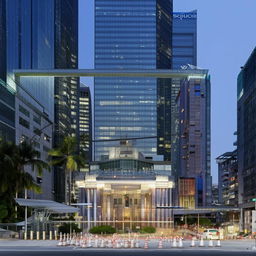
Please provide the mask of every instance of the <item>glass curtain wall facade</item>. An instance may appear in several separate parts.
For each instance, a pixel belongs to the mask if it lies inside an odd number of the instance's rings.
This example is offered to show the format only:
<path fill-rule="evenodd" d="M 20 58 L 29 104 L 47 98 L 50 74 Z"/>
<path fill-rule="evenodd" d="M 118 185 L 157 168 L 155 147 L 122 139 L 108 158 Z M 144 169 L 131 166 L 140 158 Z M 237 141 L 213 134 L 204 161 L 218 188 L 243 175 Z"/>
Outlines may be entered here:
<path fill-rule="evenodd" d="M 241 231 L 250 232 L 252 228 L 252 212 L 255 208 L 255 204 L 251 200 L 256 197 L 256 150 L 255 152 L 256 144 L 256 89 L 256 48 L 255 48 L 238 76 L 237 89 L 237 118 L 238 122 L 237 131 L 238 169 L 239 191 L 239 205 L 243 210 L 241 219 L 243 224 Z"/>
<path fill-rule="evenodd" d="M 65 135 L 78 135 L 78 94 L 79 78 L 59 78 L 37 77 L 22 77 L 17 81 L 14 80 L 13 69 L 47 69 L 78 68 L 78 0 L 9 0 L 6 1 L 7 41 L 7 84 L 16 89 L 16 85 L 20 85 L 26 90 L 39 102 L 44 106 L 44 111 L 48 115 L 49 119 L 54 120 L 54 147 L 58 146 Z M 55 170 L 55 196 L 57 201 L 64 201 L 65 189 L 64 175 L 62 170 Z"/>
<path fill-rule="evenodd" d="M 180 139 L 179 143 L 180 149 L 180 157 L 179 155 L 180 167 L 179 176 L 181 177 L 196 178 L 196 206 L 204 206 L 211 205 L 211 191 L 212 187 L 211 178 L 210 161 L 211 151 L 210 147 L 211 139 L 211 134 L 210 129 L 211 125 L 210 118 L 211 117 L 210 113 L 211 99 L 210 101 L 211 90 L 210 77 L 207 73 L 205 79 L 194 79 L 192 78 L 184 80 L 181 84 L 181 88 L 179 97 L 180 127 Z"/>
<path fill-rule="evenodd" d="M 4 0 L 0 0 L 0 57 L 0 137 L 7 140 L 15 142 L 15 94 L 14 96 L 15 91 L 6 84 L 6 5 Z"/>
<path fill-rule="evenodd" d="M 189 12 L 173 12 L 172 51 L 172 69 L 178 69 L 185 68 L 189 64 L 196 66 L 197 64 L 197 10 Z M 179 150 L 179 138 L 178 134 L 179 128 L 179 108 L 177 100 L 178 95 L 180 91 L 180 79 L 173 79 L 171 91 L 172 91 L 171 104 L 171 142 L 172 146 L 171 153 L 171 157 L 173 160 L 173 172 L 177 174 L 179 169 L 180 169 L 178 160 L 180 151 Z"/>
<path fill-rule="evenodd" d="M 147 0 L 143 1 L 133 0 L 103 0 L 95 0 L 95 69 L 128 69 L 132 70 L 143 69 L 171 68 L 171 40 L 171 23 L 172 1 Z M 158 105 L 159 97 L 158 93 L 164 93 L 158 87 L 158 81 L 154 78 L 139 78 L 133 77 L 129 78 L 119 77 L 113 78 L 95 78 L 94 105 L 94 118 L 95 126 L 94 135 L 96 140 L 105 139 L 112 139 L 157 136 L 161 127 L 157 125 L 158 119 Z M 157 138 L 150 139 L 142 139 L 134 141 L 134 145 L 138 150 L 148 156 L 156 155 L 158 150 Z M 116 146 L 120 142 L 99 142 L 95 143 L 95 159 L 99 160 L 105 157 L 111 148 Z"/>
<path fill-rule="evenodd" d="M 172 36 L 173 46 L 172 50 L 173 52 L 172 63 L 173 69 L 179 69 L 183 66 L 190 64 L 196 66 L 197 64 L 197 10 L 189 12 L 173 12 L 173 32 Z"/>

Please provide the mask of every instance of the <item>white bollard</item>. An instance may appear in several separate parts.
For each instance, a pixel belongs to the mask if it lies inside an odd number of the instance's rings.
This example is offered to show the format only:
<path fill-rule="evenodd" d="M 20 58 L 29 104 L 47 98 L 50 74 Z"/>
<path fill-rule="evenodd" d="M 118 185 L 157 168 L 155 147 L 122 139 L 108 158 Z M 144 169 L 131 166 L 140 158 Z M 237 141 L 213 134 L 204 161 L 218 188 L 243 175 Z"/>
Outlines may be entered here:
<path fill-rule="evenodd" d="M 220 240 L 218 240 L 216 246 L 217 247 L 221 247 L 221 243 Z"/>
<path fill-rule="evenodd" d="M 27 240 L 27 232 L 24 232 L 24 240 Z"/>
<path fill-rule="evenodd" d="M 40 240 L 40 234 L 38 230 L 36 233 L 36 239 L 39 240 Z"/>
<path fill-rule="evenodd" d="M 52 240 L 53 239 L 52 232 L 53 231 L 49 231 L 49 240 Z"/>
<path fill-rule="evenodd" d="M 163 249 L 163 242 L 161 238 L 158 243 L 158 249 Z"/>
<path fill-rule="evenodd" d="M 94 241 L 94 247 L 97 248 L 98 248 L 99 244 L 98 242 L 98 238 L 97 237 Z"/>
<path fill-rule="evenodd" d="M 195 247 L 195 240 L 193 236 L 192 238 L 190 247 Z"/>
<path fill-rule="evenodd" d="M 34 236 L 32 229 L 30 232 L 30 240 L 33 240 L 33 236 Z"/>
<path fill-rule="evenodd" d="M 178 248 L 179 246 L 179 248 L 183 248 L 183 243 L 182 238 L 179 238 Z"/>
<path fill-rule="evenodd" d="M 56 229 L 54 232 L 54 239 L 57 240 L 58 240 L 58 237 Z"/>
<path fill-rule="evenodd" d="M 201 236 L 200 244 L 199 242 L 199 247 L 204 247 L 204 241 L 202 237 Z"/>
<path fill-rule="evenodd" d="M 46 233 L 47 232 L 43 231 L 43 240 L 46 240 Z"/>
<path fill-rule="evenodd" d="M 208 246 L 211 247 L 213 247 L 213 242 L 210 238 Z"/>
<path fill-rule="evenodd" d="M 177 241 L 175 237 L 173 240 L 172 247 L 175 248 L 177 247 Z"/>
<path fill-rule="evenodd" d="M 67 245 L 66 238 L 66 234 L 63 235 L 63 240 L 62 245 L 65 246 Z"/>
<path fill-rule="evenodd" d="M 63 242 L 61 237 L 57 245 L 58 246 L 63 246 Z"/>

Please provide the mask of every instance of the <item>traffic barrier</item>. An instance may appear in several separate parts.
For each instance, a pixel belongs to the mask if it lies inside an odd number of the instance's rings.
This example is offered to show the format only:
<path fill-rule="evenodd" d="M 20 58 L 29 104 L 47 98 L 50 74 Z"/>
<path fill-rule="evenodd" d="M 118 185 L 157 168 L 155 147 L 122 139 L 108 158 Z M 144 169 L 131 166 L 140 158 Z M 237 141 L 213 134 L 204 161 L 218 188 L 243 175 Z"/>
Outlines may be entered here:
<path fill-rule="evenodd" d="M 116 240 L 116 248 L 121 248 L 120 240 Z"/>
<path fill-rule="evenodd" d="M 192 238 L 190 247 L 195 247 L 196 246 L 195 243 L 195 238 L 193 236 Z"/>
<path fill-rule="evenodd" d="M 128 242 L 126 239 L 124 242 L 124 248 L 128 248 L 129 247 Z"/>
<path fill-rule="evenodd" d="M 58 246 L 63 246 L 63 241 L 61 237 L 57 245 Z"/>
<path fill-rule="evenodd" d="M 108 239 L 107 243 L 107 247 L 110 248 L 112 248 L 112 243 L 111 239 Z"/>
<path fill-rule="evenodd" d="M 211 247 L 213 247 L 213 242 L 211 238 L 209 241 L 209 242 L 208 246 Z"/>
<path fill-rule="evenodd" d="M 66 233 L 65 235 L 64 233 L 63 238 L 62 246 L 66 246 L 67 245 L 66 240 Z"/>
<path fill-rule="evenodd" d="M 158 249 L 163 249 L 163 243 L 162 239 L 160 239 L 158 245 Z"/>
<path fill-rule="evenodd" d="M 218 240 L 216 246 L 217 247 L 221 247 L 221 243 L 220 240 Z"/>
<path fill-rule="evenodd" d="M 200 244 L 199 242 L 199 247 L 204 247 L 204 241 L 202 237 L 201 236 Z"/>
<path fill-rule="evenodd" d="M 104 246 L 104 239 L 101 239 L 100 247 L 103 248 L 104 248 L 105 244 Z"/>
<path fill-rule="evenodd" d="M 178 246 L 179 248 L 183 248 L 183 242 L 181 237 L 180 236 Z"/>
<path fill-rule="evenodd" d="M 92 247 L 92 242 L 90 237 L 88 240 L 87 246 L 88 248 Z"/>
<path fill-rule="evenodd" d="M 149 248 L 148 241 L 149 240 L 145 240 L 144 247 L 144 249 L 148 249 Z"/>
<path fill-rule="evenodd" d="M 132 239 L 130 243 L 130 247 L 133 248 L 135 247 L 135 243 L 133 239 Z"/>
<path fill-rule="evenodd" d="M 175 236 L 173 239 L 172 246 L 173 248 L 177 248 L 177 241 Z"/>
<path fill-rule="evenodd" d="M 82 248 L 86 248 L 87 246 L 86 239 L 84 238 L 81 239 L 80 237 L 80 245 Z"/>
<path fill-rule="evenodd" d="M 136 248 L 140 248 L 139 241 L 140 240 L 136 239 L 135 246 Z"/>

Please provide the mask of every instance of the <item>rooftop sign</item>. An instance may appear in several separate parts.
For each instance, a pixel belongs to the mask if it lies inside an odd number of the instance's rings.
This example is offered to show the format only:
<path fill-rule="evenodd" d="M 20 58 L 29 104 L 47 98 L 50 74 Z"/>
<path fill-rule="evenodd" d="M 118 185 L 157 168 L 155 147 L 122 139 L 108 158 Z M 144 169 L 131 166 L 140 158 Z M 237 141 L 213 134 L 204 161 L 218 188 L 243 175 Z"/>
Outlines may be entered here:
<path fill-rule="evenodd" d="M 173 18 L 176 19 L 181 19 L 179 20 L 188 19 L 195 19 L 197 18 L 197 14 L 196 12 L 192 13 L 194 12 L 174 12 L 173 14 Z"/>

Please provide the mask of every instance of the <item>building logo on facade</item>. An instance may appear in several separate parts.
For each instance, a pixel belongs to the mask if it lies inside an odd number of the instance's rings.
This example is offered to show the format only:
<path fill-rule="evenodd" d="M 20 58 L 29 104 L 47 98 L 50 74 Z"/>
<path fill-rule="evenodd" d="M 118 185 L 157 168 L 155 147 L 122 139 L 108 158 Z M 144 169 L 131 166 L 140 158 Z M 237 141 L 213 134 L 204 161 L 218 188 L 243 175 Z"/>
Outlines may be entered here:
<path fill-rule="evenodd" d="M 176 19 L 181 19 L 179 20 L 188 19 L 196 19 L 197 17 L 197 13 L 188 13 L 178 12 L 174 12 L 173 14 L 173 18 Z"/>

